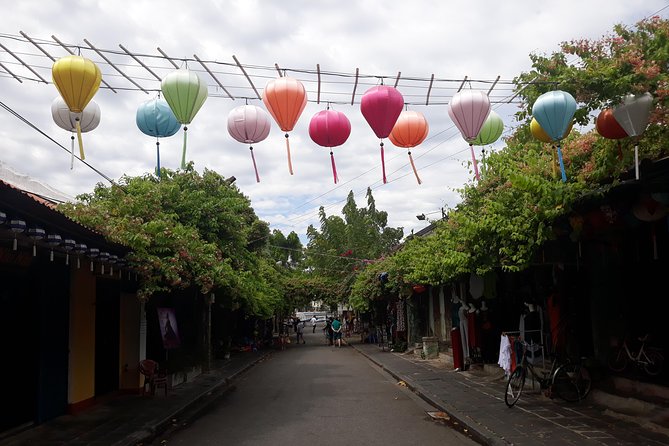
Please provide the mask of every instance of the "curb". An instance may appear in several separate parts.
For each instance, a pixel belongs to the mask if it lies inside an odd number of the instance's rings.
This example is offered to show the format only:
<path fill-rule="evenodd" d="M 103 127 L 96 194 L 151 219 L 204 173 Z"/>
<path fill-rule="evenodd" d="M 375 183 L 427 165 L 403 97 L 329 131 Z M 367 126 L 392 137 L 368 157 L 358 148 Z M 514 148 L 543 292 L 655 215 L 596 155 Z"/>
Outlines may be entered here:
<path fill-rule="evenodd" d="M 462 426 L 466 428 L 471 435 L 476 441 L 485 445 L 496 446 L 507 446 L 509 443 L 496 437 L 492 437 L 477 426 L 473 425 L 467 417 L 458 410 L 448 405 L 441 401 L 437 401 L 430 396 L 426 394 L 413 383 L 411 379 L 403 376 L 393 371 L 382 364 L 363 351 L 352 345 L 351 345 L 356 351 L 396 379 L 405 382 L 410 390 L 421 398 L 441 411 L 445 412 L 454 420 Z"/>
<path fill-rule="evenodd" d="M 172 419 L 179 418 L 197 405 L 211 395 L 219 393 L 222 395 L 233 389 L 232 382 L 244 373 L 271 355 L 271 351 L 263 354 L 230 375 L 222 378 L 212 386 L 186 403 L 176 411 L 151 426 L 131 434 L 122 441 L 116 444 L 121 445 L 134 446 L 152 441 L 169 429 L 172 424 Z M 205 409 L 213 400 L 202 406 L 198 411 Z"/>

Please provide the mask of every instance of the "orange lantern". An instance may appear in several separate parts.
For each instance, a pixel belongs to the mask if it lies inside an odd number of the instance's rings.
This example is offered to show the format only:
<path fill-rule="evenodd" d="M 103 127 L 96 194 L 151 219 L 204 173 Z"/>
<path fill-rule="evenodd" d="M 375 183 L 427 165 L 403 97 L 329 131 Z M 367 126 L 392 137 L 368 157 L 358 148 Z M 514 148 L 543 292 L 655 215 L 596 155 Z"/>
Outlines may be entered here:
<path fill-rule="evenodd" d="M 269 82 L 264 89 L 262 98 L 263 102 L 271 115 L 285 134 L 289 173 L 293 175 L 288 132 L 293 129 L 306 105 L 307 101 L 307 96 L 305 88 L 299 80 L 284 76 Z"/>
<path fill-rule="evenodd" d="M 412 156 L 410 149 L 419 145 L 425 140 L 429 132 L 429 126 L 427 121 L 422 113 L 413 111 L 403 111 L 398 118 L 389 136 L 390 141 L 396 146 L 409 149 L 408 152 L 410 163 L 416 177 L 418 184 L 423 184 L 418 175 Z"/>

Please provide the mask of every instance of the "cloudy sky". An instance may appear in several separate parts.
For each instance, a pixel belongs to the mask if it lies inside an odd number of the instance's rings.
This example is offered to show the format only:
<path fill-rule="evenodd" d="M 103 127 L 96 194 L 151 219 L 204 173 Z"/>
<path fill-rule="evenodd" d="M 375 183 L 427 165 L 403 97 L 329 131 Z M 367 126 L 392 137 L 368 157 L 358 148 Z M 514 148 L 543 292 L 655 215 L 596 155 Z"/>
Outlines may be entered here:
<path fill-rule="evenodd" d="M 371 186 L 378 208 L 388 211 L 390 226 L 402 226 L 407 234 L 440 217 L 442 208 L 452 207 L 460 201 L 456 189 L 472 180 L 468 147 L 447 115 L 447 103 L 467 76 L 464 88 L 488 90 L 500 78 L 490 96 L 510 133 L 517 104 L 507 103 L 511 95 L 509 80 L 530 68 L 529 54 L 554 52 L 564 40 L 602 37 L 617 23 L 631 25 L 655 13 L 668 17 L 667 0 L 609 0 L 545 2 L 439 1 L 373 1 L 289 0 L 280 2 L 204 0 L 195 1 L 91 0 L 48 1 L 22 0 L 3 10 L 0 20 L 0 43 L 49 81 L 52 61 L 19 34 L 23 32 L 56 58 L 68 55 L 51 36 L 99 64 L 105 80 L 117 93 L 102 87 L 93 100 L 101 107 L 102 118 L 98 129 L 83 135 L 87 162 L 112 179 L 151 172 L 155 165 L 155 140 L 141 133 L 134 122 L 138 105 L 156 97 L 160 82 L 120 49 L 121 44 L 162 78 L 175 68 L 156 49 L 170 56 L 178 66 L 196 71 L 208 83 L 210 96 L 189 127 L 187 158 L 197 170 L 212 169 L 227 177 L 235 175 L 239 189 L 250 198 L 257 215 L 285 233 L 296 231 L 303 240 L 307 225 L 317 223 L 318 206 L 324 206 L 328 214 L 338 214 L 349 191 L 353 190 L 359 205 L 365 204 L 365 190 Z M 246 103 L 263 106 L 233 58 L 233 54 L 245 68 L 258 92 L 278 75 L 275 64 L 289 76 L 302 80 L 308 92 L 309 102 L 290 137 L 294 175 L 288 173 L 283 132 L 274 123 L 268 139 L 253 146 L 262 182 L 256 183 L 248 147 L 232 139 L 225 128 L 230 110 Z M 72 196 L 91 191 L 95 184 L 107 180 L 80 162 L 71 171 L 69 154 L 5 109 L 0 107 L 0 164 L 38 179 Z M 386 141 L 387 185 L 382 183 L 378 140 L 360 113 L 359 99 L 367 89 L 382 82 L 393 85 L 401 71 L 398 87 L 409 109 L 425 113 L 430 125 L 430 136 L 412 152 L 423 184 L 418 185 L 408 163 L 407 152 Z M 0 46 L 0 63 L 22 79 L 21 83 L 0 67 L 0 101 L 64 146 L 70 148 L 70 134 L 53 124 L 51 102 L 58 94 L 53 84 L 45 84 Z M 333 183 L 328 149 L 316 145 L 307 135 L 310 118 L 328 106 L 347 115 L 353 127 L 349 141 L 334 150 L 340 182 Z M 161 165 L 175 169 L 179 166 L 183 131 L 161 142 Z M 84 39 L 94 46 L 148 93 L 137 88 L 91 49 Z M 193 59 L 197 54 L 236 100 L 230 100 L 212 77 Z M 357 68 L 360 73 L 353 106 L 351 105 Z M 321 69 L 320 104 L 318 100 L 317 64 Z M 429 105 L 425 105 L 432 74 L 435 80 L 430 91 Z M 426 214 L 428 221 L 418 221 L 417 214 Z M 486 150 L 500 149 L 500 142 Z"/>

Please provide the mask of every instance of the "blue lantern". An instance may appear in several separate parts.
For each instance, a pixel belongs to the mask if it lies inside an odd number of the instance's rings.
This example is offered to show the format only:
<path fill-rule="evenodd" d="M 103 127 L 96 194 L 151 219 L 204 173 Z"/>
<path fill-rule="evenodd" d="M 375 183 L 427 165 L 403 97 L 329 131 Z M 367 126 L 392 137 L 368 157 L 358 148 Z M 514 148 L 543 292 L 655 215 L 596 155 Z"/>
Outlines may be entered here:
<path fill-rule="evenodd" d="M 538 97 L 532 108 L 532 114 L 541 127 L 545 132 L 553 141 L 558 142 L 557 147 L 558 156 L 563 182 L 567 181 L 561 149 L 559 142 L 565 136 L 573 118 L 577 107 L 576 102 L 572 95 L 566 92 L 557 90 L 545 93 Z"/>
<path fill-rule="evenodd" d="M 158 138 L 172 136 L 178 132 L 181 126 L 168 104 L 165 100 L 156 98 L 143 103 L 138 107 L 136 115 L 136 124 L 142 133 L 157 138 L 156 145 L 157 156 L 156 171 L 156 175 L 160 178 L 160 165 L 159 142 Z"/>

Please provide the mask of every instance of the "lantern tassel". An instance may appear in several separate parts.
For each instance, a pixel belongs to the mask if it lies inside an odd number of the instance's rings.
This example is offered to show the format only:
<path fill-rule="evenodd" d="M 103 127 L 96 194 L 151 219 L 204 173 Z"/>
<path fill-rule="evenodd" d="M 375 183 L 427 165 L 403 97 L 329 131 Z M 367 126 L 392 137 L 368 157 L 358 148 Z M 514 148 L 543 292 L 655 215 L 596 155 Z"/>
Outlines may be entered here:
<path fill-rule="evenodd" d="M 473 144 L 470 144 L 470 150 L 472 158 L 475 175 L 477 181 L 480 181 L 480 176 L 478 168 L 478 164 L 475 155 L 473 147 Z"/>
<path fill-rule="evenodd" d="M 563 158 L 561 149 L 560 144 L 557 144 L 557 149 L 558 159 L 561 171 L 562 182 L 566 182 L 567 180 L 566 174 L 564 166 Z"/>
<path fill-rule="evenodd" d="M 412 168 L 416 178 L 419 185 L 423 183 L 422 182 L 419 176 L 412 157 L 411 151 L 409 151 L 408 154 L 410 162 Z"/>
<path fill-rule="evenodd" d="M 286 142 L 287 156 L 288 162 L 288 166 L 290 175 L 293 175 L 293 169 L 292 165 L 290 149 L 289 138 L 289 134 L 287 133 L 285 134 Z"/>
<path fill-rule="evenodd" d="M 81 130 L 80 121 L 78 117 L 75 121 L 76 121 L 76 125 L 77 137 L 79 145 L 80 157 L 83 160 L 85 160 L 85 156 L 84 152 L 82 134 Z"/>
<path fill-rule="evenodd" d="M 71 170 L 73 170 L 74 162 L 74 157 L 75 159 L 74 152 L 74 144 L 75 136 L 73 135 L 71 135 L 71 167 L 70 165 Z"/>
<path fill-rule="evenodd" d="M 156 142 L 156 147 L 157 159 L 155 172 L 157 177 L 160 178 L 161 176 L 160 156 L 159 147 L 160 144 L 158 140 Z"/>
<path fill-rule="evenodd" d="M 251 145 L 250 150 L 250 151 L 253 163 L 256 178 L 256 182 L 259 183 L 260 181 L 259 175 L 255 158 L 253 150 L 253 148 Z"/>
<path fill-rule="evenodd" d="M 382 141 L 380 144 L 380 148 L 382 167 L 382 172 L 383 184 L 386 184 L 387 182 L 385 166 L 384 149 L 384 144 Z"/>
<path fill-rule="evenodd" d="M 621 161 L 622 161 L 623 157 L 622 145 L 620 141 L 619 140 L 617 145 L 618 147 L 618 160 Z"/>
<path fill-rule="evenodd" d="M 634 149 L 635 167 L 635 176 L 636 180 L 639 180 L 640 177 L 639 172 L 639 163 L 638 148 L 638 144 L 636 144 Z"/>
<path fill-rule="evenodd" d="M 181 169 L 185 169 L 186 167 L 186 158 L 187 138 L 187 131 L 188 129 L 185 125 L 184 129 L 184 133 L 183 146 L 182 152 Z"/>
<path fill-rule="evenodd" d="M 330 151 L 331 159 L 331 163 L 334 181 L 335 184 L 339 183 L 338 182 L 338 177 L 336 167 L 335 160 L 334 156 L 333 151 Z"/>

